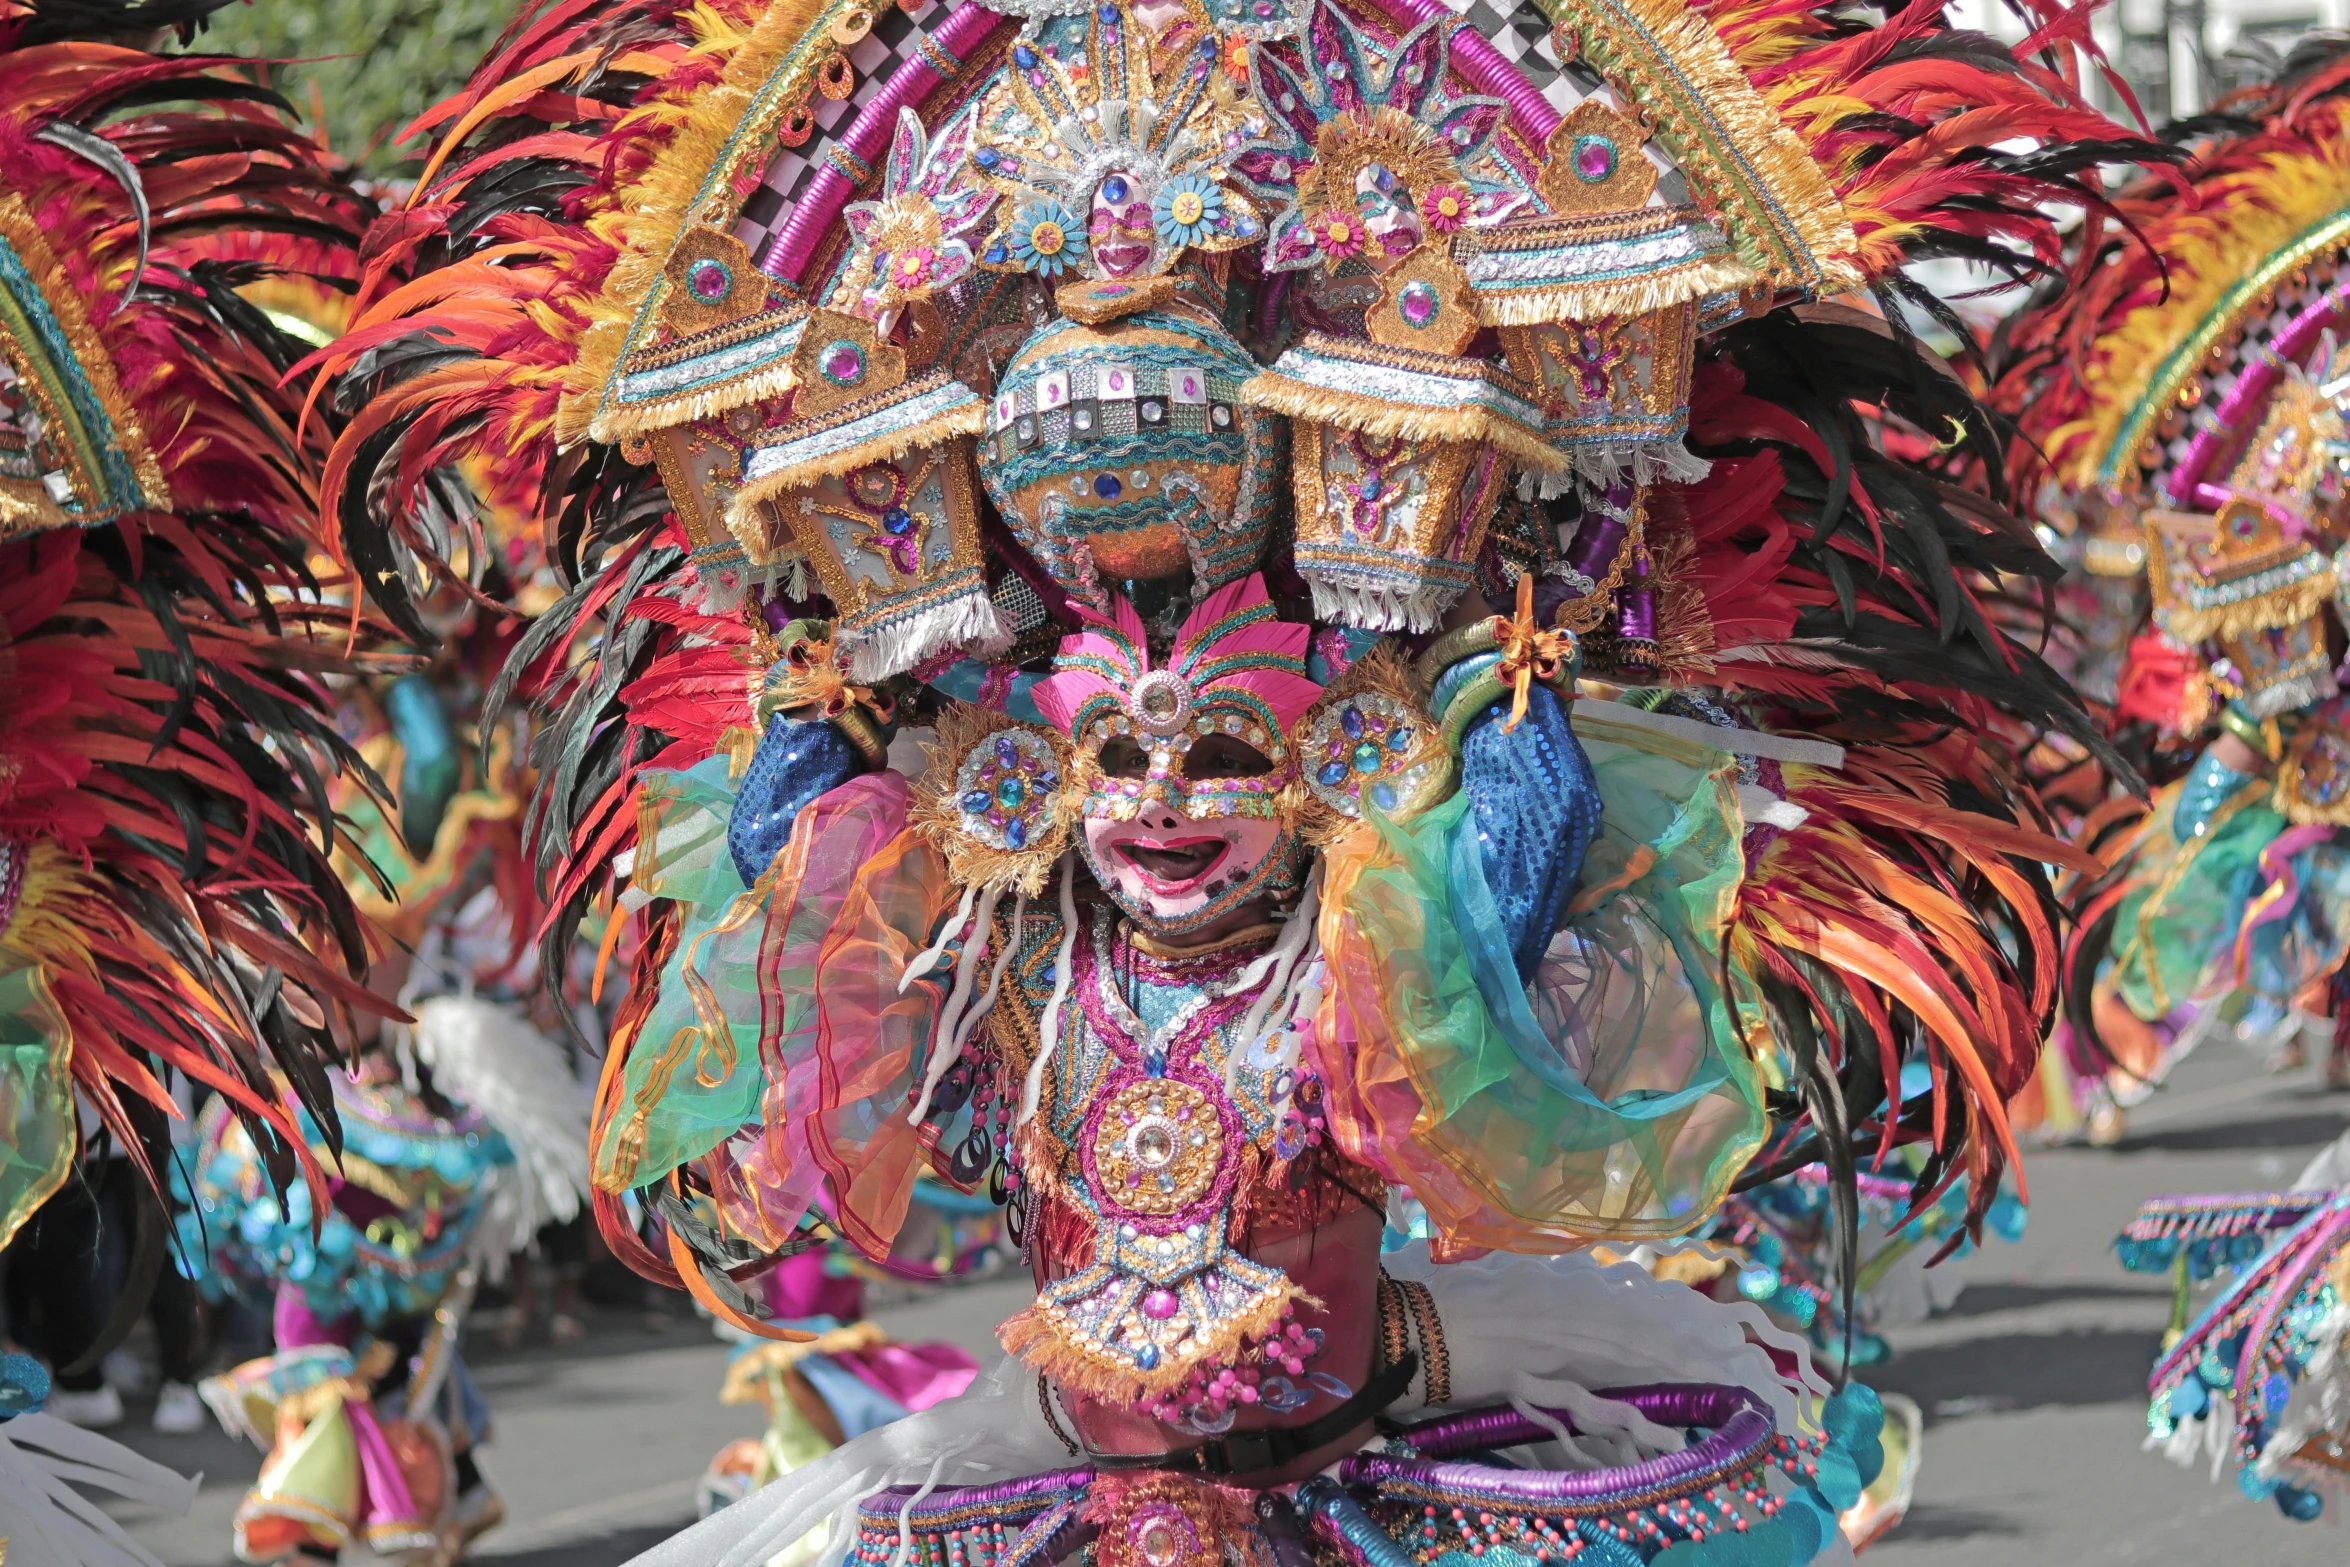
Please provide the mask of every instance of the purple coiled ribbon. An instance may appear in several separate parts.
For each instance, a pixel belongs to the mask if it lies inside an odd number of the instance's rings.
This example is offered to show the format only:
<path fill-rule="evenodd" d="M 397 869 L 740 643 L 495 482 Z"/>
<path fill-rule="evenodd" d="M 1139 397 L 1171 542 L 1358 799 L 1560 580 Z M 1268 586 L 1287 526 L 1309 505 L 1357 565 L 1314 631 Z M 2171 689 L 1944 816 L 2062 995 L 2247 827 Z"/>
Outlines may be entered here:
<path fill-rule="evenodd" d="M 1774 1417 L 1753 1395 L 1738 1387 L 1702 1384 L 1669 1384 L 1604 1390 L 1598 1396 L 1630 1405 L 1652 1421 L 1673 1428 L 1706 1427 L 1711 1434 L 1681 1452 L 1598 1471 L 1530 1471 L 1446 1461 L 1447 1456 L 1551 1439 L 1553 1432 L 1509 1407 L 1488 1408 L 1446 1417 L 1409 1429 L 1404 1435 L 1425 1456 L 1413 1458 L 1365 1453 L 1345 1459 L 1339 1472 L 1345 1483 L 1393 1492 L 1404 1488 L 1451 1493 L 1518 1507 L 1584 1510 L 1702 1487 L 1752 1462 L 1777 1434 Z M 1562 1411 L 1546 1411 L 1572 1432 L 1575 1428 Z"/>

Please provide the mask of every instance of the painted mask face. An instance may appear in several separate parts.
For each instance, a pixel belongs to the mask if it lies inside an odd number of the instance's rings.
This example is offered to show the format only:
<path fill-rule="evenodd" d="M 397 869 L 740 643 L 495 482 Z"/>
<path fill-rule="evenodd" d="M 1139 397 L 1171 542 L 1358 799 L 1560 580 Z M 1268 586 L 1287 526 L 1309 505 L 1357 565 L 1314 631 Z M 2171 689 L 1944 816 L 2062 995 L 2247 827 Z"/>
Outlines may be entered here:
<path fill-rule="evenodd" d="M 1299 885 L 1303 860 L 1296 829 L 1297 758 L 1287 736 L 1321 692 L 1305 672 L 1310 628 L 1277 620 L 1261 578 L 1253 576 L 1220 588 L 1191 611 L 1164 663 L 1153 663 L 1141 618 L 1124 598 L 1062 645 L 1056 672 L 1035 687 L 1036 705 L 1089 760 L 1080 849 L 1102 888 L 1137 922 L 1160 933 L 1199 930 L 1257 898 L 1285 895 Z"/>
<path fill-rule="evenodd" d="M 1279 805 L 1289 771 L 1238 738 L 1214 731 L 1187 741 L 1170 767 L 1168 750 L 1152 751 L 1132 737 L 1117 737 L 1103 746 L 1097 763 L 1103 775 L 1087 800 L 1082 849 L 1096 879 L 1129 916 L 1153 931 L 1175 933 L 1198 929 L 1257 898 L 1284 893 L 1297 883 L 1297 845 L 1288 812 Z"/>
<path fill-rule="evenodd" d="M 1105 278 L 1131 278 L 1147 268 L 1154 252 L 1155 235 L 1150 202 L 1140 183 L 1122 171 L 1112 170 L 1096 187 L 1088 220 L 1088 242 L 1098 270 Z"/>
<path fill-rule="evenodd" d="M 1417 247 L 1426 235 L 1410 190 L 1384 165 L 1375 161 L 1364 166 L 1356 178 L 1357 209 L 1371 242 L 1364 256 L 1376 270 L 1386 271 Z"/>

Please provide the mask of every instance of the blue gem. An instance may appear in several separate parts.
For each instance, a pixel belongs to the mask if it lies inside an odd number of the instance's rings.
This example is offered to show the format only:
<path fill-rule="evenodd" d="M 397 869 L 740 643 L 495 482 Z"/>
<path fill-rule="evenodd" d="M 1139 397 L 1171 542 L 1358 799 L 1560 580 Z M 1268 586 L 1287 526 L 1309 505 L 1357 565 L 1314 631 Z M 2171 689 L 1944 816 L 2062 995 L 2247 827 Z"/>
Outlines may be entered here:
<path fill-rule="evenodd" d="M 1023 43 L 1015 46 L 1013 53 L 1015 63 L 1021 70 L 1031 70 L 1038 66 L 1038 55 L 1029 45 Z"/>
<path fill-rule="evenodd" d="M 1399 727 L 1388 734 L 1387 743 L 1390 750 L 1399 753 L 1406 751 L 1410 747 L 1413 738 L 1412 731 L 1407 727 Z"/>
<path fill-rule="evenodd" d="M 1135 1357 L 1138 1368 L 1147 1371 L 1155 1368 L 1159 1362 L 1160 1356 L 1157 1347 L 1151 1344 L 1145 1344 Z"/>
<path fill-rule="evenodd" d="M 1059 781 L 1056 773 L 1049 769 L 1038 774 L 1035 780 L 1036 785 L 1040 790 L 1048 792 L 1056 789 Z"/>
<path fill-rule="evenodd" d="M 1365 774 L 1379 772 L 1382 762 L 1382 756 L 1379 746 L 1374 742 L 1364 742 L 1354 749 L 1352 759 L 1355 770 Z"/>
<path fill-rule="evenodd" d="M 1327 787 L 1334 787 L 1344 780 L 1348 771 L 1347 765 L 1341 761 L 1332 761 L 1323 765 L 1317 772 L 1316 777 L 1318 782 Z"/>
<path fill-rule="evenodd" d="M 1004 828 L 1004 836 L 1007 847 L 1016 850 L 1024 848 L 1028 840 L 1028 833 L 1024 819 L 1015 817 L 1008 821 Z"/>
<path fill-rule="evenodd" d="M 988 248 L 984 255 L 984 259 L 991 263 L 1004 263 L 1007 259 L 1007 248 L 1001 243 L 995 243 Z"/>
<path fill-rule="evenodd" d="M 1019 760 L 1019 753 L 1016 745 L 1009 736 L 999 735 L 995 743 L 995 756 L 1000 767 L 1009 768 L 1016 766 Z"/>
<path fill-rule="evenodd" d="M 1389 783 L 1383 781 L 1374 785 L 1371 791 L 1373 803 L 1384 811 L 1392 811 L 1398 802 L 1395 790 Z"/>
<path fill-rule="evenodd" d="M 1118 20 L 1118 11 L 1112 6 L 1105 5 L 1097 8 L 1097 18 L 1103 26 L 1115 26 Z"/>
<path fill-rule="evenodd" d="M 913 525 L 913 519 L 903 508 L 893 507 L 882 513 L 881 524 L 884 531 L 894 536 L 902 536 L 908 533 Z"/>
<path fill-rule="evenodd" d="M 1367 475 L 1356 484 L 1356 491 L 1362 499 L 1376 499 L 1380 493 L 1381 481 L 1377 475 Z"/>
<path fill-rule="evenodd" d="M 1026 789 L 1021 780 L 1015 777 L 1002 780 L 995 791 L 997 800 L 1007 811 L 1018 810 L 1026 799 Z"/>
<path fill-rule="evenodd" d="M 976 814 L 984 812 L 991 802 L 991 795 L 986 790 L 972 790 L 962 795 L 960 799 L 961 808 L 967 813 Z"/>
<path fill-rule="evenodd" d="M 1113 203 L 1124 203 L 1129 197 L 1129 187 L 1125 178 L 1114 173 L 1104 179 L 1100 187 L 1100 193 L 1107 200 Z"/>
<path fill-rule="evenodd" d="M 972 155 L 972 161 L 983 169 L 993 170 L 1000 161 L 1000 154 L 993 148 L 981 148 Z"/>
<path fill-rule="evenodd" d="M 1351 740 L 1360 740 L 1365 730 L 1364 719 L 1358 707 L 1351 704 L 1341 711 L 1340 717 L 1341 725 L 1347 737 Z"/>
<path fill-rule="evenodd" d="M 1103 474 L 1094 479 L 1093 488 L 1096 495 L 1104 500 L 1115 499 L 1122 491 L 1122 484 L 1116 476 L 1109 474 Z"/>

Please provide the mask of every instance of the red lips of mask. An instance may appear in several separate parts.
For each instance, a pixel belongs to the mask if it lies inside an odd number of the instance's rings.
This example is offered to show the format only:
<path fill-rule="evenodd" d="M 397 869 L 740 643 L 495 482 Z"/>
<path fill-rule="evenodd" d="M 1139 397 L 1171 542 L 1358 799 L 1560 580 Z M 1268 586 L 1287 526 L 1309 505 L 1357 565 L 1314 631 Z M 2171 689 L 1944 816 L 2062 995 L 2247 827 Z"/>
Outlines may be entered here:
<path fill-rule="evenodd" d="M 1113 277 L 1129 276 L 1148 263 L 1153 250 L 1155 235 L 1148 202 L 1132 201 L 1119 208 L 1109 204 L 1106 198 L 1097 194 L 1088 222 L 1089 243 L 1096 264 L 1103 273 Z"/>
<path fill-rule="evenodd" d="M 1276 853 L 1287 834 L 1278 822 L 1246 817 L 1227 817 L 1198 821 L 1155 807 L 1133 822 L 1093 818 L 1084 827 L 1087 857 L 1097 878 L 1127 912 L 1141 922 L 1162 929 L 1188 928 L 1237 906 L 1270 855 Z"/>

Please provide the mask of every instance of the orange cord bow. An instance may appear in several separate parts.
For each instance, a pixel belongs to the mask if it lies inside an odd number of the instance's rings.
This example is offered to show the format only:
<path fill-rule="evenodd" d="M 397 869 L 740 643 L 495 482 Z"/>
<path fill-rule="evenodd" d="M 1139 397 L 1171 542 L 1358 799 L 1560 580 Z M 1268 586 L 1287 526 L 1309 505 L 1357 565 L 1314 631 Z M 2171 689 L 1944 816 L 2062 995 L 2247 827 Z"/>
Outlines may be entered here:
<path fill-rule="evenodd" d="M 1541 628 L 1535 620 L 1533 605 L 1533 572 L 1523 570 L 1518 577 L 1515 615 L 1493 617 L 1497 644 L 1503 655 L 1495 673 L 1514 689 L 1510 715 L 1501 732 L 1512 733 L 1526 714 L 1534 682 L 1555 683 L 1578 658 L 1578 640 L 1571 630 Z"/>

